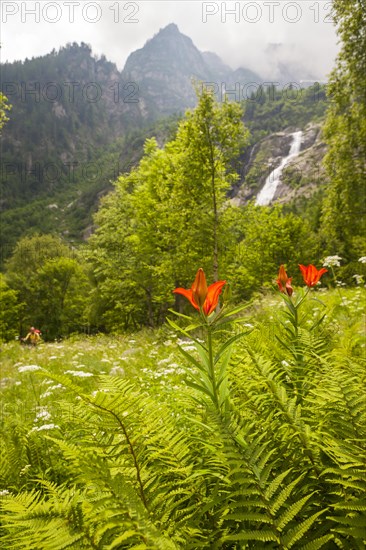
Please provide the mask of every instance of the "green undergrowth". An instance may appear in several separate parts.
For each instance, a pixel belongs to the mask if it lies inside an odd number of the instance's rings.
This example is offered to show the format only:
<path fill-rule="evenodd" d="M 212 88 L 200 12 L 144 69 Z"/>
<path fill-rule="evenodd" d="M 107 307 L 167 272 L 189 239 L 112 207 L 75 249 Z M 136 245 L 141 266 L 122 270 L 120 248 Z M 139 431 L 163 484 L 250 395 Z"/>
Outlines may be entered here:
<path fill-rule="evenodd" d="M 1 389 L 0 532 L 1 548 L 34 550 L 89 549 L 291 549 L 364 549 L 366 544 L 365 375 L 364 287 L 329 291 L 311 291 L 303 307 L 296 337 L 291 337 L 281 295 L 270 295 L 249 305 L 235 331 L 246 335 L 236 340 L 228 367 L 230 406 L 223 415 L 192 384 L 196 368 L 178 348 L 199 359 L 193 339 L 174 333 L 170 327 L 118 336 L 77 337 L 29 349 L 14 342 L 2 346 Z M 220 334 L 220 344 L 234 333 L 226 331 Z"/>

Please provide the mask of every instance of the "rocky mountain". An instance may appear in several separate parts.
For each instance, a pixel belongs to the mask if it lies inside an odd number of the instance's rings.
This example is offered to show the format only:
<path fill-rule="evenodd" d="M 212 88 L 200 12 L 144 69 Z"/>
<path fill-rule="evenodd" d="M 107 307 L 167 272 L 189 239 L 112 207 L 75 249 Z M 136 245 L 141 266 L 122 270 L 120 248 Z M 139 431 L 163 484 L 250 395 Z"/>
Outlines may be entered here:
<path fill-rule="evenodd" d="M 306 124 L 302 131 L 300 150 L 299 154 L 287 164 L 282 173 L 281 180 L 273 196 L 273 203 L 285 204 L 297 200 L 301 197 L 309 198 L 329 183 L 322 160 L 326 152 L 326 148 L 322 137 L 321 124 L 313 121 Z M 283 158 L 287 156 L 289 152 L 294 128 L 290 127 L 285 130 L 272 133 L 256 142 L 249 152 L 248 156 L 243 165 L 245 173 L 237 190 L 233 195 L 233 203 L 238 204 L 243 204 L 255 198 L 269 176 L 280 164 Z"/>
<path fill-rule="evenodd" d="M 239 69 L 235 72 L 221 60 L 214 52 L 200 52 L 189 37 L 181 34 L 177 26 L 173 23 L 162 29 L 140 49 L 132 53 L 128 58 L 122 73 L 123 80 L 135 83 L 139 91 L 139 101 L 137 105 L 142 117 L 154 120 L 158 116 L 181 112 L 195 105 L 196 99 L 194 88 L 194 83 L 210 83 L 220 95 L 222 88 L 233 89 L 237 83 L 243 86 L 249 82 L 261 82 L 260 76 L 247 69 Z"/>
<path fill-rule="evenodd" d="M 161 145 L 170 138 L 176 125 L 177 116 L 195 104 L 196 96 L 191 81 L 210 83 L 220 99 L 226 92 L 230 99 L 242 99 L 240 89 L 249 83 L 262 81 L 259 76 L 244 68 L 232 70 L 213 52 L 200 52 L 189 38 L 181 33 L 176 25 L 172 24 L 162 29 L 141 48 L 130 54 L 122 71 L 104 57 L 96 58 L 87 44 L 70 44 L 45 56 L 1 65 L 1 88 L 12 106 L 1 140 L 2 158 L 0 201 L 3 245 L 8 253 L 18 238 L 31 231 L 55 232 L 76 240 L 87 236 L 100 197 L 107 192 L 120 173 L 128 171 L 141 159 L 144 140 L 152 135 L 156 135 Z M 289 97 L 273 90 L 264 89 L 246 102 L 244 121 L 251 131 L 252 141 L 240 160 L 238 187 L 244 183 L 250 189 L 249 198 L 254 192 L 253 182 L 257 176 L 252 169 L 251 159 L 256 158 L 256 163 L 267 162 L 266 155 L 273 156 L 273 152 L 260 149 L 259 141 L 273 133 L 287 131 L 295 127 L 301 128 L 324 113 L 324 91 L 307 89 L 303 96 Z M 257 178 L 255 185 L 259 185 L 261 180 Z M 239 189 L 233 189 L 234 196 Z"/>
<path fill-rule="evenodd" d="M 239 78 L 259 79 L 258 75 L 244 69 L 240 72 L 231 70 L 213 53 L 199 51 L 190 38 L 182 34 L 174 23 L 161 30 L 140 49 L 130 54 L 121 72 L 103 56 L 99 59 L 93 56 L 91 49 L 87 44 L 70 44 L 43 57 L 28 59 L 23 62 L 6 63 L 1 66 L 1 88 L 13 106 L 8 123 L 1 139 L 3 157 L 7 167 L 1 181 L 2 209 L 8 208 L 45 192 L 49 193 L 63 181 L 75 164 L 89 162 L 101 148 L 105 147 L 132 131 L 149 125 L 157 120 L 175 113 L 183 114 L 186 109 L 195 105 L 196 97 L 192 82 L 228 83 L 228 87 Z"/>

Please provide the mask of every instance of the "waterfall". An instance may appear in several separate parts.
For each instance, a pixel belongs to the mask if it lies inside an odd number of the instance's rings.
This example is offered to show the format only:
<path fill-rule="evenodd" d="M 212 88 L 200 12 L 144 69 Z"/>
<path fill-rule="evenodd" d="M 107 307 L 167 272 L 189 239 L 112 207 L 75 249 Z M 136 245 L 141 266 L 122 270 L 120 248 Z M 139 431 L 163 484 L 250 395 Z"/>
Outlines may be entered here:
<path fill-rule="evenodd" d="M 277 187 L 280 182 L 283 169 L 290 160 L 299 154 L 300 150 L 302 135 L 302 131 L 298 131 L 291 134 L 293 139 L 288 156 L 283 158 L 279 166 L 271 172 L 267 178 L 263 187 L 257 196 L 255 204 L 257 205 L 264 206 L 269 205 L 273 198 L 275 194 Z"/>

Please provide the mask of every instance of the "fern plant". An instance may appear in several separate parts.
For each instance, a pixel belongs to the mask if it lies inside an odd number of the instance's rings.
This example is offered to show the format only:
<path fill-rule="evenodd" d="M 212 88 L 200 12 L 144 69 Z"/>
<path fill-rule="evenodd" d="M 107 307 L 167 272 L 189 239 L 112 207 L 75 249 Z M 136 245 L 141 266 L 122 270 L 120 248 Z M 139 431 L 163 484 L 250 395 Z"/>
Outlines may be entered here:
<path fill-rule="evenodd" d="M 253 323 L 253 329 L 228 332 L 230 325 L 223 322 L 234 319 L 240 328 L 239 311 L 231 318 L 214 311 L 211 320 L 219 319 L 211 334 L 211 351 L 202 337 L 202 322 L 179 317 L 193 330 L 180 327 L 186 340 L 190 334 L 197 340 L 195 350 L 183 350 L 187 384 L 165 393 L 159 400 L 151 389 L 144 389 L 139 382 L 107 374 L 98 376 L 94 393 L 82 378 L 77 384 L 68 376 L 46 369 L 37 371 L 38 380 L 51 379 L 63 387 L 63 399 L 58 404 L 58 431 L 32 431 L 26 423 L 3 414 L 2 462 L 1 543 L 5 549 L 39 550 L 84 549 L 212 549 L 235 550 L 287 549 L 302 550 L 365 549 L 365 523 L 365 445 L 366 435 L 365 370 L 361 354 L 350 355 L 340 348 L 337 338 L 326 338 L 335 319 L 326 318 L 315 327 L 307 322 L 312 303 L 307 299 L 299 310 L 306 315 L 294 334 L 288 332 L 278 318 L 268 331 L 268 318 Z M 26 482 L 18 474 L 28 463 Z"/>

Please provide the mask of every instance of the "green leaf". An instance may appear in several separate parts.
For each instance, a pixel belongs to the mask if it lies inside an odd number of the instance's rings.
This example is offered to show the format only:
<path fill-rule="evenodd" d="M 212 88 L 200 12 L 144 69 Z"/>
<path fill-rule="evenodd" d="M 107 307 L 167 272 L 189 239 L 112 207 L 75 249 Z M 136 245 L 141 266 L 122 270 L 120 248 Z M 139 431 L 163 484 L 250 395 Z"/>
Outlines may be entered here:
<path fill-rule="evenodd" d="M 299 549 L 300 550 L 318 550 L 323 547 L 326 543 L 333 539 L 333 535 L 332 534 L 328 534 L 318 538 L 317 538 L 306 544 Z"/>
<path fill-rule="evenodd" d="M 274 533 L 270 530 L 259 530 L 257 531 L 248 531 L 226 536 L 221 539 L 223 542 L 230 541 L 252 541 L 250 540 L 257 541 L 268 542 L 273 541 L 277 542 L 277 538 Z"/>
<path fill-rule="evenodd" d="M 300 483 L 306 474 L 304 473 L 299 476 L 282 490 L 276 498 L 275 501 L 270 504 L 271 513 L 274 514 L 279 510 L 281 506 L 283 506 L 291 494 L 294 487 Z"/>
<path fill-rule="evenodd" d="M 282 542 L 285 547 L 290 548 L 304 536 L 314 524 L 316 522 L 317 518 L 321 516 L 327 510 L 320 510 L 292 529 L 282 538 L 281 537 Z"/>
<path fill-rule="evenodd" d="M 276 492 L 284 480 L 292 470 L 292 468 L 291 468 L 283 472 L 276 477 L 270 484 L 265 491 L 264 495 L 267 500 L 269 501 Z"/>
<path fill-rule="evenodd" d="M 276 522 L 276 525 L 279 530 L 283 530 L 286 525 L 301 511 L 304 506 L 312 496 L 315 493 L 313 492 L 299 500 L 290 506 L 279 518 Z"/>

